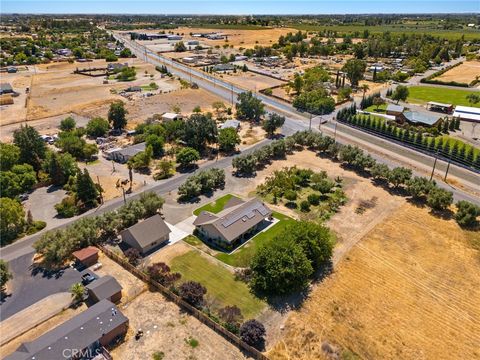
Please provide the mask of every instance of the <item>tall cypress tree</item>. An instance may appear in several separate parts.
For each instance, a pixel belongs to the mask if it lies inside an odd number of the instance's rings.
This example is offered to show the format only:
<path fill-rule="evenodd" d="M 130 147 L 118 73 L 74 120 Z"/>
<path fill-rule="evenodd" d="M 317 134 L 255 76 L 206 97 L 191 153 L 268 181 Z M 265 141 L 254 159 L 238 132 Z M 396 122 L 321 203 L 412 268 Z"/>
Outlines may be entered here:
<path fill-rule="evenodd" d="M 99 193 L 98 189 L 89 174 L 88 170 L 84 168 L 83 172 L 79 172 L 77 176 L 76 188 L 77 192 L 77 199 L 81 201 L 84 205 L 88 207 L 92 207 L 97 205 L 97 200 Z"/>

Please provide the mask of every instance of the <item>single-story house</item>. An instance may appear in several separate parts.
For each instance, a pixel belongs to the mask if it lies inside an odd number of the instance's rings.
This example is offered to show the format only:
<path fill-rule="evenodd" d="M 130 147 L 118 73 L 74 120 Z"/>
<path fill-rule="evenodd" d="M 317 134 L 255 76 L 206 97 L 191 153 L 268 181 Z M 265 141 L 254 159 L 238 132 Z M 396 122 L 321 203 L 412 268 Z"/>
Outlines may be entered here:
<path fill-rule="evenodd" d="M 75 259 L 77 263 L 79 263 L 85 266 L 85 267 L 89 267 L 97 263 L 99 257 L 98 253 L 99 251 L 96 247 L 92 246 L 88 246 L 88 247 L 82 249 L 74 252 L 72 254 Z"/>
<path fill-rule="evenodd" d="M 106 158 L 120 163 L 125 163 L 131 158 L 140 152 L 144 151 L 146 146 L 145 147 L 145 142 L 140 143 L 123 148 L 117 148 L 106 150 L 104 153 Z"/>
<path fill-rule="evenodd" d="M 480 122 L 480 108 L 464 106 L 456 106 L 453 115 L 453 117 L 457 117 L 461 119 L 461 120 L 473 122 Z"/>
<path fill-rule="evenodd" d="M 128 92 L 141 92 L 142 90 L 143 89 L 139 86 L 131 86 L 127 88 L 123 91 Z"/>
<path fill-rule="evenodd" d="M 233 71 L 235 67 L 233 64 L 217 64 L 213 66 L 213 70 L 217 72 L 226 71 Z"/>
<path fill-rule="evenodd" d="M 129 320 L 120 311 L 113 303 L 107 300 L 102 300 L 74 317 L 30 342 L 22 343 L 15 352 L 4 358 L 4 360 L 59 360 L 85 358 L 92 358 L 98 355 L 108 353 L 104 347 L 112 343 L 117 339 L 125 335 L 128 329 Z"/>
<path fill-rule="evenodd" d="M 182 57 L 182 62 L 189 64 L 190 64 L 196 63 L 197 59 L 194 57 L 184 57 L 183 59 Z"/>
<path fill-rule="evenodd" d="M 388 105 L 386 109 L 386 114 L 389 115 L 398 116 L 402 114 L 405 109 L 403 106 L 392 104 L 388 104 Z"/>
<path fill-rule="evenodd" d="M 124 230 L 120 233 L 123 242 L 138 250 L 144 255 L 153 249 L 167 242 L 168 242 L 171 230 L 159 214 L 156 214 Z"/>
<path fill-rule="evenodd" d="M 105 299 L 110 301 L 114 303 L 118 303 L 121 299 L 122 295 L 122 287 L 115 278 L 109 275 L 105 275 L 87 285 L 86 288 L 88 292 L 89 298 L 95 303 Z"/>
<path fill-rule="evenodd" d="M 433 126 L 437 125 L 441 118 L 439 116 L 431 115 L 426 113 L 422 113 L 414 111 L 404 111 L 398 118 L 399 121 L 404 122 L 408 122 L 414 125 Z"/>
<path fill-rule="evenodd" d="M 222 124 L 220 126 L 221 129 L 229 128 L 233 128 L 238 131 L 240 127 L 240 121 L 236 120 L 227 120 Z"/>
<path fill-rule="evenodd" d="M 186 45 L 196 46 L 200 44 L 198 40 L 190 40 L 186 42 Z"/>
<path fill-rule="evenodd" d="M 162 120 L 165 121 L 182 120 L 183 118 L 184 117 L 180 114 L 176 113 L 171 113 L 167 112 L 162 115 Z"/>
<path fill-rule="evenodd" d="M 171 41 L 176 40 L 182 40 L 182 36 L 178 35 L 173 35 L 173 34 L 171 35 L 167 35 L 167 39 Z"/>
<path fill-rule="evenodd" d="M 436 111 L 446 113 L 448 114 L 452 112 L 453 110 L 453 106 L 452 104 L 448 104 L 430 101 L 430 102 L 427 103 L 427 109 L 431 111 Z"/>
<path fill-rule="evenodd" d="M 10 83 L 1 83 L 0 86 L 0 95 L 7 94 L 13 94 L 13 89 Z"/>
<path fill-rule="evenodd" d="M 125 64 L 119 63 L 109 63 L 107 66 L 107 71 L 119 71 L 123 69 L 124 68 L 128 67 L 128 63 L 123 63 Z"/>
<path fill-rule="evenodd" d="M 266 224 L 267 219 L 271 218 L 272 212 L 263 202 L 255 198 L 245 201 L 236 197 L 232 197 L 227 203 L 222 211 L 216 214 L 211 213 L 207 211 L 202 211 L 198 216 L 193 223 L 195 225 L 198 232 L 202 237 L 222 247 L 229 247 L 237 245 L 257 231 L 261 227 Z"/>

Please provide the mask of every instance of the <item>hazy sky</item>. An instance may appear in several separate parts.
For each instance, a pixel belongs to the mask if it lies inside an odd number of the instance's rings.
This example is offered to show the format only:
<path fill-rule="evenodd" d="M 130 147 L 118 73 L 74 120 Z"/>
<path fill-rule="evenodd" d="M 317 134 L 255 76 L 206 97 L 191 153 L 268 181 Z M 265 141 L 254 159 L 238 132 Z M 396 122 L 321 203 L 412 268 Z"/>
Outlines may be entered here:
<path fill-rule="evenodd" d="M 480 12 L 480 0 L 433 0 L 421 1 L 409 0 L 397 1 L 385 0 L 381 1 L 347 0 L 328 1 L 314 0 L 307 1 L 283 0 L 234 0 L 212 1 L 195 0 L 191 1 L 173 0 L 106 0 L 102 1 L 86 0 L 57 0 L 51 1 L 29 0 L 0 0 L 0 13 L 83 13 L 118 13 L 149 14 L 313 14 L 378 13 L 447 13 Z"/>

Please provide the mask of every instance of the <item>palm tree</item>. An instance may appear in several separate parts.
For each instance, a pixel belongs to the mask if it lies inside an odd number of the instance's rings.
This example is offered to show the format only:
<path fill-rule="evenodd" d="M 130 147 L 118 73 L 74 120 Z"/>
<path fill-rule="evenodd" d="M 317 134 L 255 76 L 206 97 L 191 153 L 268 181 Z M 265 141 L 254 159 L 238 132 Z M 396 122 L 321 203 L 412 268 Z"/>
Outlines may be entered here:
<path fill-rule="evenodd" d="M 83 300 L 83 298 L 85 290 L 84 286 L 80 283 L 76 283 L 71 286 L 70 291 L 75 302 L 79 302 Z"/>
<path fill-rule="evenodd" d="M 363 91 L 363 101 L 365 98 L 366 92 L 370 89 L 368 84 L 363 84 L 361 87 L 361 88 Z"/>

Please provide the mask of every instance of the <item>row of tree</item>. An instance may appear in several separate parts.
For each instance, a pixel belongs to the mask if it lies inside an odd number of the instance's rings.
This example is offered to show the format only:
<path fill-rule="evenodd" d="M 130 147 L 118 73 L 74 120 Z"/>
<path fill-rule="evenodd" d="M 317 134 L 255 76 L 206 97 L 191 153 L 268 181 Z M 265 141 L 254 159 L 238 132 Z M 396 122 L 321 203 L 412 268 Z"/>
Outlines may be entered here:
<path fill-rule="evenodd" d="M 211 193 L 217 189 L 223 188 L 225 184 L 225 172 L 223 169 L 211 168 L 212 169 L 203 170 L 187 178 L 187 179 L 178 189 L 179 200 L 183 201 L 190 200 L 194 199 L 203 194 L 207 194 Z"/>

